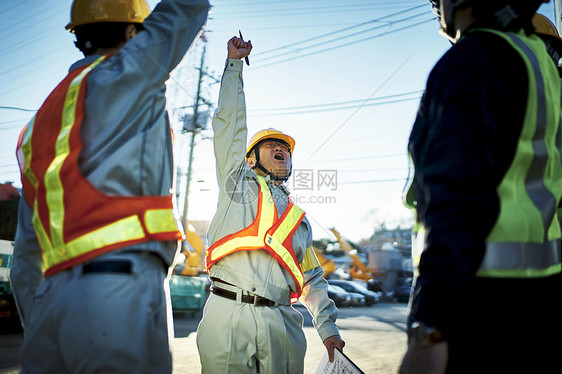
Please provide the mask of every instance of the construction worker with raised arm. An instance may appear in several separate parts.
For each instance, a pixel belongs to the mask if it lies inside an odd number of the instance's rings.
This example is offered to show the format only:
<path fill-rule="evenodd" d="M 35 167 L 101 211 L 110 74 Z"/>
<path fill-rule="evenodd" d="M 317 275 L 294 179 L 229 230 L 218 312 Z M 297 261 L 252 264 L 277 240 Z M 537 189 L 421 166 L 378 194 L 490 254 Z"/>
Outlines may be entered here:
<path fill-rule="evenodd" d="M 561 231 L 556 211 L 562 196 L 562 165 L 558 145 L 561 116 L 561 89 L 557 68 L 543 41 L 535 33 L 532 18 L 544 0 L 430 0 L 440 22 L 440 32 L 454 44 L 441 58 L 430 73 L 410 137 L 408 148 L 415 169 L 406 200 L 416 213 L 416 239 L 412 251 L 417 269 L 408 320 L 408 346 L 399 373 L 547 373 L 559 370 L 562 308 L 556 297 L 562 286 Z"/>
<path fill-rule="evenodd" d="M 283 182 L 289 178 L 292 168 L 292 154 L 295 148 L 295 140 L 288 135 L 273 129 L 258 131 L 247 144 L 246 112 L 242 76 L 242 59 L 251 53 L 252 43 L 233 36 L 227 44 L 228 56 L 220 89 L 218 106 L 213 117 L 214 144 L 217 174 L 220 190 L 217 212 L 209 227 L 208 238 L 211 245 L 206 254 L 206 266 L 212 283 L 212 291 L 206 303 L 197 334 L 197 341 L 203 373 L 247 373 L 290 374 L 303 373 L 306 341 L 302 328 L 304 318 L 291 304 L 299 299 L 305 305 L 313 317 L 313 322 L 332 362 L 335 347 L 343 351 L 344 343 L 335 324 L 337 309 L 327 294 L 327 283 L 323 277 L 323 271 L 313 251 L 311 227 L 302 210 L 292 203 Z"/>
<path fill-rule="evenodd" d="M 209 5 L 207 0 L 164 0 L 151 12 L 146 0 L 76 0 L 72 4 L 70 22 L 65 28 L 76 36 L 76 45 L 86 56 L 72 65 L 67 76 L 52 92 L 21 134 L 17 150 L 24 196 L 20 201 L 11 280 L 25 335 L 22 347 L 22 373 L 172 373 L 172 360 L 170 342 L 173 337 L 168 280 L 168 274 L 183 234 L 173 203 L 174 171 L 171 128 L 166 110 L 165 85 L 170 73 L 179 63 L 206 21 Z"/>

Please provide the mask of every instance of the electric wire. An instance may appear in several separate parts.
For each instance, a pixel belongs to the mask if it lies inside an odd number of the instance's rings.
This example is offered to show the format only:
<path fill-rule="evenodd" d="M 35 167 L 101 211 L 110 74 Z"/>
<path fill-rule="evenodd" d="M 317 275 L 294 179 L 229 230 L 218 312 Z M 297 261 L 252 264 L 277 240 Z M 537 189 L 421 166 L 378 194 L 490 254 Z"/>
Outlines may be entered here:
<path fill-rule="evenodd" d="M 297 115 L 334 111 L 384 105 L 398 103 L 415 100 L 420 100 L 422 91 L 411 92 L 374 98 L 370 98 L 345 102 L 320 104 L 297 107 L 276 108 L 262 109 L 254 109 L 248 110 L 248 116 L 255 117 L 269 117 L 274 116 Z M 406 95 L 418 94 L 416 96 L 391 100 L 389 98 L 406 96 Z"/>
<path fill-rule="evenodd" d="M 435 16 L 431 18 L 427 19 L 399 28 L 364 38 L 360 39 L 341 45 L 340 47 L 347 47 L 353 45 L 384 36 L 408 29 L 435 20 Z M 263 68 L 282 63 L 310 56 L 315 55 L 333 50 L 333 46 L 319 50 L 310 52 L 303 54 L 290 57 L 279 60 L 261 65 L 256 66 L 255 69 Z M 259 60 L 255 63 L 259 65 Z"/>
<path fill-rule="evenodd" d="M 347 31 L 360 27 L 373 23 L 380 22 L 388 18 L 407 13 L 411 11 L 421 7 L 422 5 L 417 6 L 413 7 L 394 13 L 379 17 L 347 27 L 312 37 L 295 42 L 284 45 L 261 52 L 255 55 L 255 57 L 274 52 L 278 52 L 279 50 L 283 50 L 294 47 L 295 44 L 303 44 L 330 36 L 338 34 Z M 423 13 L 427 15 L 427 12 Z"/>

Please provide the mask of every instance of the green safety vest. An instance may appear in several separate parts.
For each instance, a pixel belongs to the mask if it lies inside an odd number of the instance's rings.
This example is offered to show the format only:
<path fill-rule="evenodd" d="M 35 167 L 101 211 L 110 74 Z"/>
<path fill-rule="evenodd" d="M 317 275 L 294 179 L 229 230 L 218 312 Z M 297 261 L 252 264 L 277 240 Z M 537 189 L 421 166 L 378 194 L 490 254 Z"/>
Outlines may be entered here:
<path fill-rule="evenodd" d="M 522 31 L 515 33 L 503 33 L 492 30 L 483 30 L 495 34 L 503 38 L 521 55 L 528 72 L 528 97 L 525 118 L 513 160 L 507 172 L 497 188 L 500 205 L 499 217 L 486 240 L 486 249 L 484 258 L 477 273 L 478 276 L 507 278 L 512 277 L 523 278 L 548 276 L 561 272 L 560 244 L 561 232 L 556 211 L 562 192 L 562 170 L 559 151 L 556 146 L 556 136 L 560 120 L 560 80 L 556 69 L 547 53 L 543 42 L 535 35 L 528 36 Z"/>
<path fill-rule="evenodd" d="M 528 278 L 549 276 L 562 271 L 560 246 L 561 232 L 556 211 L 562 192 L 562 168 L 556 138 L 561 116 L 560 103 L 561 98 L 560 81 L 557 71 L 546 51 L 543 42 L 535 35 L 528 36 L 522 31 L 515 33 L 504 33 L 489 29 L 478 30 L 493 33 L 503 38 L 520 54 L 528 71 L 529 87 L 525 118 L 513 160 L 507 172 L 497 188 L 500 205 L 500 212 L 495 224 L 486 239 L 486 252 L 477 273 L 481 277 L 508 278 Z M 425 241 L 425 227 L 417 221 L 413 231 L 412 251 L 414 268 L 417 269 Z M 415 203 L 411 178 L 405 190 L 404 201 L 405 205 L 415 210 Z"/>

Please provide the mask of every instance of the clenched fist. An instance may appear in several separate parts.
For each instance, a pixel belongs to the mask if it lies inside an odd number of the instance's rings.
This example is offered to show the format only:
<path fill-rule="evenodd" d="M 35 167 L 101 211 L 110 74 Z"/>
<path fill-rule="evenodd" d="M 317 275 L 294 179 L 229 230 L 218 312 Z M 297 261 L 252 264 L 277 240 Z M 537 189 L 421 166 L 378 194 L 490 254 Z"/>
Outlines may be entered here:
<path fill-rule="evenodd" d="M 247 56 L 251 53 L 252 47 L 251 41 L 244 42 L 241 38 L 233 37 L 228 42 L 227 48 L 228 52 L 227 58 L 232 59 L 241 59 Z"/>

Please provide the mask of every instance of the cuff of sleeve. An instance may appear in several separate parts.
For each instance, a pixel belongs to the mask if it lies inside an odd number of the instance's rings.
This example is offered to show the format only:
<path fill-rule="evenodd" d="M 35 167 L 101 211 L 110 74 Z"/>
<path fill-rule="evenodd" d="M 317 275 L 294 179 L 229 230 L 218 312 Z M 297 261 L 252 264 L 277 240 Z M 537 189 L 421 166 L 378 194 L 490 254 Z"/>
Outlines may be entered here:
<path fill-rule="evenodd" d="M 226 60 L 225 71 L 230 71 L 241 72 L 243 67 L 243 65 L 242 60 L 234 59 L 228 59 Z"/>
<path fill-rule="evenodd" d="M 323 341 L 330 337 L 335 335 L 340 336 L 339 331 L 337 327 L 334 323 L 324 323 L 323 325 L 318 327 L 317 331 L 322 341 Z"/>

